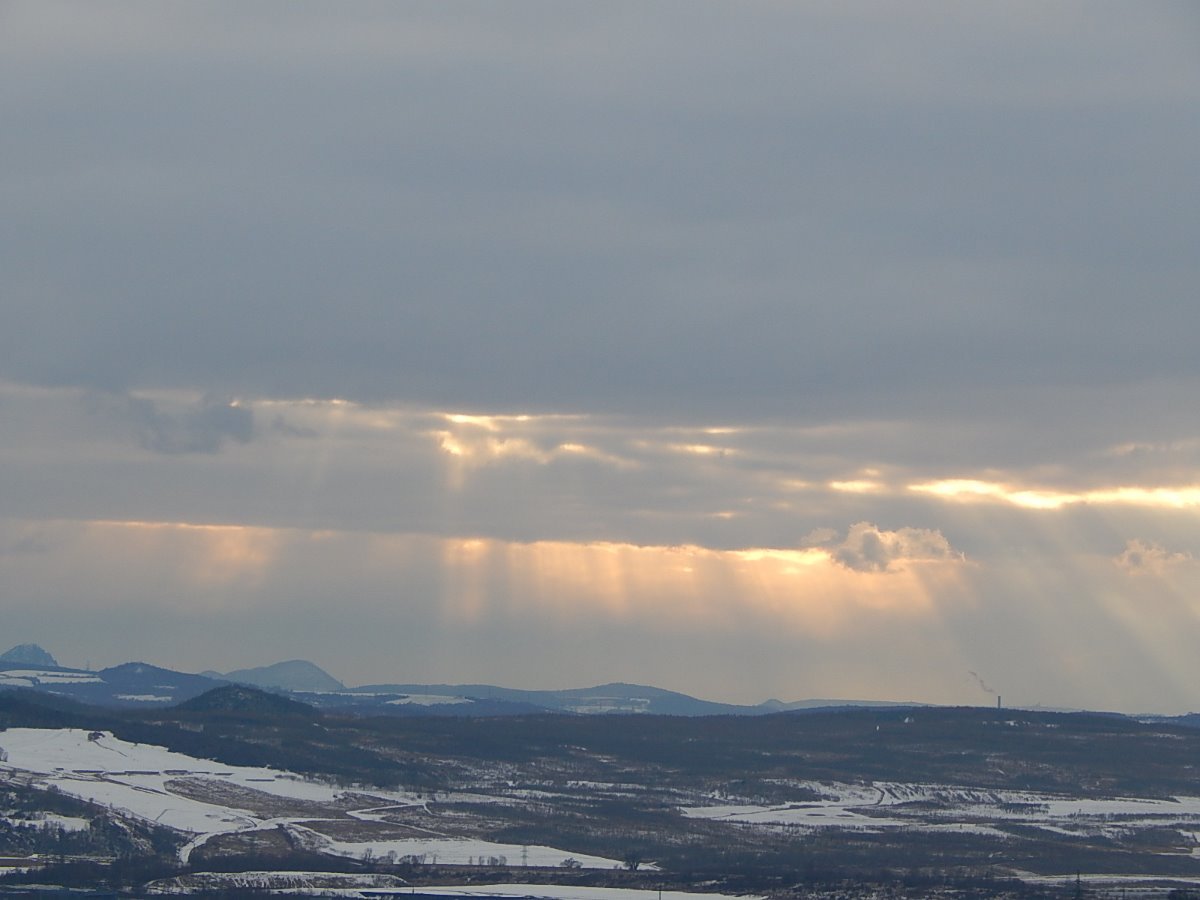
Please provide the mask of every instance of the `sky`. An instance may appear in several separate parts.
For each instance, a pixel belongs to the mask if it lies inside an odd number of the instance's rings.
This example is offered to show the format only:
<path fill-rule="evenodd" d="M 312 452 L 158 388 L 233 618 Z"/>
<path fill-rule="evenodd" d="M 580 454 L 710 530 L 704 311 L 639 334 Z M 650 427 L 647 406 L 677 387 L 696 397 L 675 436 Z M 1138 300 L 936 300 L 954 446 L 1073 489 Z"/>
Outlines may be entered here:
<path fill-rule="evenodd" d="M 1191 3 L 723 2 L 211 2 L 205 3 L 5 1 L 0 10 L 0 643 L 39 642 L 67 665 L 99 667 L 136 659 L 185 671 L 226 670 L 305 657 L 349 684 L 458 681 L 557 689 L 626 680 L 731 702 L 841 698 L 902 700 L 1167 712 L 1200 709 L 1200 301 L 1200 14 Z"/>

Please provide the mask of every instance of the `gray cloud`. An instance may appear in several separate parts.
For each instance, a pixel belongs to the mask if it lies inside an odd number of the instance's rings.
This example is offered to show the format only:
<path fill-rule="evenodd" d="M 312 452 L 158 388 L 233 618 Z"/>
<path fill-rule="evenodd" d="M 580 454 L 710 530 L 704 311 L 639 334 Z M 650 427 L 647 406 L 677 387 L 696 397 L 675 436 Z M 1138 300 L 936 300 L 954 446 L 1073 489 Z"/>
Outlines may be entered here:
<path fill-rule="evenodd" d="M 584 6 L 529 0 L 464 13 L 444 3 L 363 3 L 335 9 L 287 2 L 84 6 L 45 2 L 0 4 L 0 114 L 6 124 L 0 187 L 0 514 L 7 517 L 0 587 L 6 623 L 43 642 L 48 621 L 82 635 L 80 610 L 116 611 L 169 643 L 181 625 L 219 635 L 248 596 L 264 610 L 244 630 L 289 656 L 318 650 L 327 631 L 388 653 L 394 630 L 433 673 L 466 678 L 468 665 L 533 679 L 551 656 L 560 670 L 671 681 L 652 652 L 671 636 L 598 611 L 582 630 L 630 650 L 621 673 L 584 648 L 577 619 L 532 622 L 490 581 L 476 624 L 442 627 L 439 598 L 474 586 L 445 575 L 458 541 L 504 542 L 515 558 L 537 543 L 620 545 L 613 556 L 641 559 L 642 548 L 699 547 L 717 582 L 765 547 L 771 575 L 818 560 L 822 578 L 889 587 L 859 646 L 821 638 L 819 616 L 783 639 L 762 620 L 671 644 L 673 660 L 732 646 L 741 677 L 769 694 L 796 696 L 839 682 L 878 695 L 905 672 L 914 699 L 974 669 L 1026 695 L 1075 676 L 1058 665 L 1068 644 L 1092 687 L 1062 687 L 1059 699 L 1187 697 L 1195 680 L 1182 601 L 1151 579 L 1112 579 L 1114 548 L 1126 569 L 1188 575 L 1173 547 L 1188 546 L 1200 434 L 1186 415 L 1200 389 L 1196 156 L 1200 78 L 1194 14 L 1176 5 L 1009 4 L 768 4 L 745 8 L 694 0 Z M 58 543 L 65 522 L 171 522 L 226 564 L 291 547 L 298 565 L 237 569 L 218 588 L 162 566 L 138 575 L 156 532 L 127 528 L 120 565 L 105 563 L 108 545 Z M 1021 506 L 1018 500 L 1126 487 L 1167 492 L 1135 504 L 1082 499 L 1058 510 Z M 429 539 L 429 560 L 389 570 L 377 550 L 398 534 Z M 992 497 L 911 492 L 914 482 L 986 481 Z M 654 584 L 619 580 L 639 610 L 666 601 Z M 1129 613 L 1150 590 L 1164 613 L 1161 627 Z M 728 691 L 730 671 L 691 665 L 690 675 Z M 324 569 L 307 563 L 326 531 L 338 533 Z M 764 592 L 782 610 L 821 590 Z M 257 529 L 245 542 L 203 530 L 212 523 Z M 940 616 L 934 655 L 930 617 L 897 631 L 903 611 Z M 179 584 L 180 608 L 164 606 L 162 583 Z M 284 608 L 296 625 L 286 636 L 270 630 Z M 817 543 L 841 564 L 791 549 Z M 348 610 L 395 627 L 361 629 Z M 123 629 L 103 639 L 123 655 Z M 972 566 L 906 564 L 964 559 Z"/>
<path fill-rule="evenodd" d="M 1150 496 L 1142 503 L 1077 502 L 1055 510 L 1032 510 L 998 498 L 949 499 L 910 487 L 949 478 L 980 478 L 1012 493 L 1030 489 L 1052 497 L 1065 490 L 1186 489 L 1194 477 L 1194 441 L 1159 446 L 1155 452 L 1110 454 L 1107 447 L 1076 446 L 1070 453 L 1039 455 L 1031 465 L 1001 470 L 972 442 L 921 458 L 913 428 L 902 423 L 852 423 L 805 429 L 783 424 L 735 430 L 710 424 L 655 425 L 636 417 L 463 416 L 410 407 L 261 399 L 229 402 L 170 392 L 136 396 L 0 386 L 0 506 L 8 516 L 32 519 L 67 518 L 166 521 L 479 536 L 521 541 L 557 539 L 660 545 L 692 544 L 713 548 L 833 546 L 849 539 L 847 527 L 868 521 L 941 534 L 972 559 L 987 560 L 1000 545 L 1033 551 L 1046 538 L 1033 524 L 1042 520 L 1072 531 L 1076 544 L 1102 552 L 1131 535 L 1169 546 L 1190 525 L 1191 507 L 1172 508 Z M 847 562 L 862 566 L 872 557 L 866 544 L 846 547 Z"/>
<path fill-rule="evenodd" d="M 962 559 L 962 554 L 954 550 L 944 536 L 935 530 L 906 527 L 891 531 L 882 530 L 872 523 L 859 522 L 849 528 L 843 540 L 826 544 L 833 558 L 841 565 L 851 570 L 867 572 L 880 572 L 889 570 L 896 563 L 915 561 L 929 561 Z"/>
<path fill-rule="evenodd" d="M 243 443 L 250 441 L 254 434 L 254 416 L 250 409 L 233 401 L 207 397 L 194 402 L 177 403 L 174 410 L 166 411 L 161 403 L 148 398 L 124 394 L 90 392 L 82 399 L 88 412 L 119 428 L 129 428 L 142 448 L 161 454 L 216 453 L 228 441 Z"/>
<path fill-rule="evenodd" d="M 637 11 L 584 12 L 528 3 L 476 21 L 436 6 L 362 7 L 332 15 L 281 6 L 158 12 L 116 5 L 88 24 L 22 8 L 7 30 L 5 83 L 41 86 L 5 94 L 5 120 L 17 123 L 3 179 L 9 220 L 2 268 L 12 316 L 0 348 L 7 378 L 48 383 L 415 401 L 437 405 L 731 416 L 971 416 L 984 400 L 991 415 L 1018 418 L 1046 387 L 1195 377 L 1192 242 L 1199 206 L 1187 188 L 1198 128 L 1189 112 L 1200 93 L 1196 62 L 1168 9 L 1108 14 L 1081 31 L 1074 10 L 947 15 L 934 3 L 898 20 L 883 12 L 765 8 L 754 15 L 660 4 Z"/>

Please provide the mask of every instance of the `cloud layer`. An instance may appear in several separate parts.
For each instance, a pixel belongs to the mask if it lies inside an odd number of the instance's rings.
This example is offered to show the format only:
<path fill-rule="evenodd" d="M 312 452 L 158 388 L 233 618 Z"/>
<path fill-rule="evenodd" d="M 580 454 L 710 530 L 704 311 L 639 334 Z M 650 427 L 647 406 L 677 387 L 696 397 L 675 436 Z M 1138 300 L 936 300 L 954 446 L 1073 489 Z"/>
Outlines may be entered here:
<path fill-rule="evenodd" d="M 7 124 L 0 184 L 0 586 L 7 633 L 48 644 L 58 656 L 234 668 L 309 653 L 348 679 L 511 679 L 532 686 L 637 678 L 720 697 L 846 695 L 985 700 L 971 671 L 1015 701 L 1137 708 L 1192 707 L 1200 431 L 1186 414 L 1200 388 L 1196 155 L 1200 82 L 1196 15 L 1177 5 L 909 5 L 659 3 L 581 7 L 531 0 L 468 12 L 438 2 L 325 8 L 287 3 L 82 7 L 45 1 L 0 4 L 0 113 Z M 187 633 L 246 635 L 212 642 L 228 659 L 188 659 Z"/>
<path fill-rule="evenodd" d="M 1200 95 L 1200 67 L 1176 10 L 1093 16 L 1082 33 L 1074 6 L 949 15 L 935 3 L 900 19 L 884 11 L 770 7 L 750 16 L 716 5 L 585 12 L 536 3 L 477 19 L 429 5 L 330 12 L 275 5 L 155 11 L 117 4 L 96 15 L 49 4 L 7 5 L 2 62 L 6 91 L 3 109 L 13 128 L 2 182 L 10 227 L 2 247 L 9 321 L 0 345 L 1 376 L 17 381 L 127 388 L 198 387 L 215 393 L 401 400 L 457 408 L 682 412 L 703 417 L 880 415 L 931 416 L 927 404 L 970 416 L 983 392 L 991 415 L 1021 416 L 1036 391 L 1195 378 L 1192 241 L 1198 214 L 1187 171 L 1200 130 L 1190 113 Z"/>

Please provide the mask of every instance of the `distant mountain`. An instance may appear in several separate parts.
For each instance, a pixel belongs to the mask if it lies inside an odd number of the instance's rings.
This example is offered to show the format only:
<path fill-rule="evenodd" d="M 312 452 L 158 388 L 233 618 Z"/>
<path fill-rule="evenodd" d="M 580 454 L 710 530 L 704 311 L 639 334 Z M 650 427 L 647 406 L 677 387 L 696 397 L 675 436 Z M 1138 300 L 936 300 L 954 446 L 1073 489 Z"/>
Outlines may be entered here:
<path fill-rule="evenodd" d="M 115 705 L 154 705 L 175 704 L 209 690 L 220 683 L 201 675 L 183 673 L 142 662 L 130 662 L 107 668 L 96 673 L 103 685 L 111 694 Z M 85 698 L 89 702 L 106 703 L 103 699 Z"/>
<path fill-rule="evenodd" d="M 586 714 L 639 713 L 663 715 L 696 716 L 701 715 L 743 714 L 752 710 L 742 706 L 703 700 L 681 693 L 648 686 L 624 683 L 612 683 L 594 687 L 548 692 L 562 707 L 564 711 Z"/>
<path fill-rule="evenodd" d="M 0 655 L 0 664 L 12 664 L 21 665 L 58 667 L 58 663 L 53 656 L 37 644 L 31 643 L 17 645 Z"/>
<path fill-rule="evenodd" d="M 0 665 L 0 689 L 21 689 L 44 692 L 84 703 L 108 707 L 162 706 L 175 704 L 210 689 L 220 683 L 201 676 L 181 673 L 144 663 L 134 662 L 111 667 L 97 672 L 54 666 L 6 663 Z"/>
<path fill-rule="evenodd" d="M 296 692 L 342 691 L 346 689 L 342 683 L 314 664 L 304 660 L 290 660 L 271 665 L 228 672 L 222 676 L 225 680 L 265 688 L 279 689 Z"/>
<path fill-rule="evenodd" d="M 557 690 L 521 690 L 486 684 L 380 684 L 349 688 L 309 661 L 291 660 L 268 666 L 238 670 L 223 674 L 213 671 L 196 674 L 183 673 L 142 662 L 130 662 L 94 672 L 29 661 L 46 652 L 35 645 L 21 645 L 0 656 L 0 690 L 19 689 L 45 692 L 104 707 L 140 708 L 174 706 L 229 682 L 281 693 L 318 709 L 363 716 L 488 717 L 554 713 L 572 715 L 756 716 L 851 707 L 914 707 L 922 704 L 847 700 L 809 700 L 787 703 L 772 699 L 756 706 L 714 702 L 655 687 L 619 682 L 584 688 Z"/>
<path fill-rule="evenodd" d="M 798 711 L 807 711 L 862 707 L 866 708 L 915 707 L 928 705 L 920 703 L 904 701 L 814 699 L 790 702 L 783 702 L 775 699 L 771 699 L 759 705 L 758 709 L 768 713 Z"/>
<path fill-rule="evenodd" d="M 923 705 L 909 702 L 814 699 L 787 703 L 772 699 L 757 705 L 742 705 L 708 701 L 677 692 L 649 686 L 618 682 L 586 688 L 558 690 L 521 690 L 485 684 L 374 684 L 318 695 L 306 695 L 302 699 L 322 708 L 337 708 L 360 714 L 471 716 L 519 715 L 550 712 L 581 715 L 636 714 L 683 716 L 735 715 L 750 716 L 856 707 L 887 708 L 913 707 Z"/>
<path fill-rule="evenodd" d="M 482 684 L 386 684 L 347 689 L 344 693 L 328 698 L 328 705 L 343 702 L 343 698 L 373 698 L 376 703 L 388 707 L 380 710 L 395 714 L 427 714 L 431 712 L 454 715 L 481 715 L 486 707 L 488 714 L 550 712 L 591 715 L 600 714 L 645 714 L 691 716 L 759 714 L 759 708 L 706 701 L 673 691 L 647 686 L 622 683 L 611 683 L 589 688 L 544 691 L 514 689 Z M 353 706 L 364 705 L 359 699 Z"/>
<path fill-rule="evenodd" d="M 1156 715 L 1150 714 L 1133 716 L 1138 721 L 1145 724 L 1170 725 L 1176 725 L 1194 729 L 1200 729 L 1200 713 L 1190 712 L 1188 713 L 1174 716 L 1166 715 Z"/>
<path fill-rule="evenodd" d="M 240 684 L 227 684 L 212 689 L 178 705 L 177 709 L 193 712 L 216 712 L 276 716 L 300 716 L 312 719 L 318 712 L 309 705 L 277 694 Z"/>

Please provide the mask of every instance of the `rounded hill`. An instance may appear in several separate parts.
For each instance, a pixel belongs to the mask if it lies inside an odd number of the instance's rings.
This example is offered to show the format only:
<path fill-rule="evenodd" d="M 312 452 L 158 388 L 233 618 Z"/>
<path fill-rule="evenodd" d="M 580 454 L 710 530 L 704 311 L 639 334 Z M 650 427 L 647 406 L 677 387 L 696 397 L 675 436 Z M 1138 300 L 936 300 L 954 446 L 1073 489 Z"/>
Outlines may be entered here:
<path fill-rule="evenodd" d="M 176 709 L 192 712 L 213 712 L 260 716 L 285 716 L 315 718 L 320 714 L 310 705 L 272 693 L 243 685 L 231 684 L 215 688 L 179 704 Z"/>

